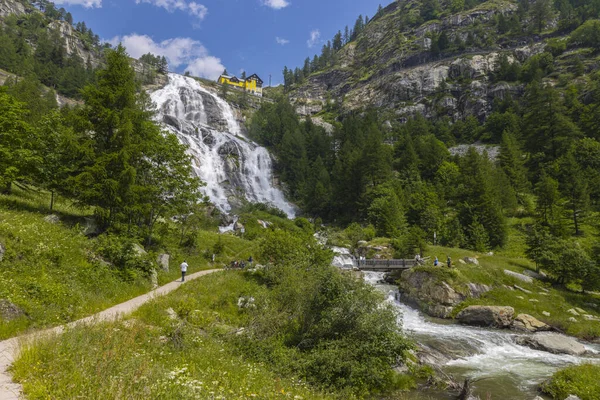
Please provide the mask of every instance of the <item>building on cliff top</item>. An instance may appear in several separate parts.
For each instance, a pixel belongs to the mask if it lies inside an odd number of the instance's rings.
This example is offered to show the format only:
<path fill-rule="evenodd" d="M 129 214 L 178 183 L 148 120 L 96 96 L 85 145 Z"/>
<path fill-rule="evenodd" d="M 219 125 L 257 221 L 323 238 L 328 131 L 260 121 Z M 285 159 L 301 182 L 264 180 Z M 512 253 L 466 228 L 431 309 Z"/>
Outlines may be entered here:
<path fill-rule="evenodd" d="M 238 78 L 234 76 L 222 75 L 218 78 L 218 83 L 222 84 L 226 84 L 246 91 L 251 93 L 257 96 L 262 97 L 262 90 L 263 82 L 257 74 L 253 74 L 244 80 Z"/>

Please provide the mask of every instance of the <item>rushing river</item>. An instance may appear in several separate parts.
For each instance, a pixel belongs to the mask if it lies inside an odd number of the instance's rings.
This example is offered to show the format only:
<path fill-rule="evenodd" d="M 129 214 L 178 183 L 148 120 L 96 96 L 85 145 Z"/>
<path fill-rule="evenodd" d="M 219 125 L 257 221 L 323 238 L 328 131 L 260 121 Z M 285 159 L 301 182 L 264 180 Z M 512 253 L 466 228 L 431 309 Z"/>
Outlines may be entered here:
<path fill-rule="evenodd" d="M 387 300 L 401 311 L 402 315 L 399 321 L 406 333 L 418 343 L 443 354 L 447 357 L 442 366 L 443 371 L 460 381 L 467 377 L 474 379 L 474 393 L 484 399 L 490 393 L 492 399 L 515 400 L 532 400 L 537 394 L 537 386 L 560 368 L 583 362 L 600 362 L 600 345 L 585 345 L 590 354 L 583 357 L 553 354 L 518 345 L 514 341 L 516 336 L 523 335 L 512 331 L 485 329 L 460 325 L 444 320 L 429 318 L 418 311 L 400 302 L 397 288 L 382 281 L 384 273 L 374 272 L 365 272 L 365 280 L 387 294 Z M 451 399 L 456 397 L 441 393 L 415 394 L 415 399 Z"/>

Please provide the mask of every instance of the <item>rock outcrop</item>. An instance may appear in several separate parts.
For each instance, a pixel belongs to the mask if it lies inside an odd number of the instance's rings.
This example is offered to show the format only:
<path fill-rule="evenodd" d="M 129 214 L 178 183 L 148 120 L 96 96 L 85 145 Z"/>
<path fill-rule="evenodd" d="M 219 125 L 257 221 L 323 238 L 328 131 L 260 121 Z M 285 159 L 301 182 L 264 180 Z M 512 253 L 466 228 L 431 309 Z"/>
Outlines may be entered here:
<path fill-rule="evenodd" d="M 170 256 L 169 254 L 159 254 L 157 258 L 157 263 L 160 268 L 165 272 L 169 272 L 169 268 Z"/>
<path fill-rule="evenodd" d="M 399 283 L 399 288 L 403 294 L 403 298 L 410 302 L 418 305 L 422 310 L 430 315 L 441 318 L 449 318 L 454 306 L 465 300 L 466 296 L 453 289 L 448 283 L 439 281 L 436 276 L 426 271 L 405 270 L 401 275 Z"/>
<path fill-rule="evenodd" d="M 527 314 L 520 314 L 515 317 L 513 324 L 513 329 L 521 331 L 533 332 L 542 331 L 546 331 L 551 329 L 551 327 L 543 322 L 538 320 L 532 316 Z"/>
<path fill-rule="evenodd" d="M 511 326 L 514 314 L 514 310 L 512 307 L 500 306 L 469 306 L 460 312 L 457 316 L 458 322 L 468 325 L 499 328 L 507 328 Z"/>
<path fill-rule="evenodd" d="M 527 275 L 521 274 L 508 270 L 504 270 L 504 274 L 511 276 L 523 282 L 529 283 L 533 283 L 533 279 L 532 277 Z"/>
<path fill-rule="evenodd" d="M 516 342 L 521 345 L 529 347 L 538 350 L 545 351 L 556 354 L 583 355 L 586 351 L 584 346 L 573 338 L 557 333 L 544 332 L 529 336 L 525 336 L 517 338 Z"/>

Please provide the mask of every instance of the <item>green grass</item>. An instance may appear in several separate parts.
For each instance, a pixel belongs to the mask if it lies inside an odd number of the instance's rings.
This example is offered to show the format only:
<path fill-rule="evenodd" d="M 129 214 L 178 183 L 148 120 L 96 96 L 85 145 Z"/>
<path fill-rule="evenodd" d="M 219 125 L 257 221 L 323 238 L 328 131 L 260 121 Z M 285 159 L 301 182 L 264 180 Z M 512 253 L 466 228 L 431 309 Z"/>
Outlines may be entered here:
<path fill-rule="evenodd" d="M 49 207 L 49 193 L 15 186 L 12 195 L 0 195 L 0 241 L 6 248 L 6 253 L 0 264 L 0 298 L 16 305 L 25 315 L 5 320 L 0 317 L 0 340 L 33 330 L 64 324 L 92 314 L 151 290 L 149 278 L 139 273 L 125 277 L 120 270 L 102 261 L 94 252 L 95 239 L 90 239 L 81 234 L 79 224 L 92 213 L 87 209 L 82 209 L 63 199 L 56 199 L 54 214 L 60 216 L 60 222 L 55 224 L 45 221 L 44 217 L 50 214 Z M 162 235 L 160 244 L 154 246 L 149 253 L 152 259 L 164 251 L 171 255 L 170 272 L 158 271 L 158 284 L 162 285 L 177 278 L 180 274 L 178 266 L 185 258 L 190 265 L 189 274 L 201 270 L 221 267 L 233 259 L 246 259 L 254 253 L 255 243 L 232 235 L 219 235 L 216 229 L 209 224 L 198 232 L 195 246 L 191 248 L 181 248 L 176 230 L 170 227 L 167 234 Z M 214 246 L 220 240 L 224 249 L 216 257 L 215 263 L 210 263 Z"/>
<path fill-rule="evenodd" d="M 438 277 L 439 281 L 445 281 L 460 293 L 467 294 L 467 282 L 480 283 L 492 286 L 494 289 L 477 299 L 469 298 L 454 309 L 454 316 L 468 305 L 487 305 L 510 306 L 514 308 L 516 314 L 523 313 L 528 314 L 561 330 L 570 335 L 590 340 L 600 337 L 600 322 L 585 320 L 582 316 L 576 317 L 577 322 L 570 322 L 568 318 L 575 317 L 567 310 L 577 308 L 585 310 L 587 314 L 600 317 L 600 296 L 591 294 L 575 292 L 559 286 L 554 287 L 549 283 L 537 281 L 530 283 L 523 282 L 504 273 L 504 269 L 523 274 L 524 269 L 536 269 L 532 262 L 524 258 L 518 258 L 501 255 L 487 255 L 466 250 L 431 246 L 426 253 L 434 259 L 436 255 L 445 266 L 446 255 L 450 255 L 453 261 L 453 271 L 443 268 L 419 267 Z M 480 266 L 459 263 L 458 260 L 466 256 L 478 258 Z M 531 292 L 531 294 L 507 288 L 516 285 Z M 549 312 L 550 316 L 543 315 L 544 311 Z"/>
<path fill-rule="evenodd" d="M 550 395 L 555 399 L 564 399 L 570 395 L 576 395 L 582 400 L 600 400 L 600 366 L 588 364 L 573 366 L 557 372 L 552 377 L 549 382 L 542 385 L 542 390 L 546 393 Z"/>
<path fill-rule="evenodd" d="M 22 383 L 28 399 L 63 398 L 110 399 L 144 399 L 149 398 L 172 399 L 190 398 L 239 399 L 326 399 L 332 396 L 316 391 L 297 379 L 277 377 L 265 364 L 249 362 L 234 352 L 234 347 L 227 344 L 228 339 L 236 334 L 238 328 L 248 323 L 249 316 L 236 305 L 240 296 L 256 295 L 265 288 L 235 272 L 221 272 L 189 283 L 167 296 L 158 299 L 144 306 L 127 321 L 101 324 L 93 327 L 80 327 L 67 331 L 63 336 L 41 341 L 23 352 L 13 369 L 15 379 Z M 174 319 L 169 319 L 168 308 L 173 309 L 178 316 Z"/>

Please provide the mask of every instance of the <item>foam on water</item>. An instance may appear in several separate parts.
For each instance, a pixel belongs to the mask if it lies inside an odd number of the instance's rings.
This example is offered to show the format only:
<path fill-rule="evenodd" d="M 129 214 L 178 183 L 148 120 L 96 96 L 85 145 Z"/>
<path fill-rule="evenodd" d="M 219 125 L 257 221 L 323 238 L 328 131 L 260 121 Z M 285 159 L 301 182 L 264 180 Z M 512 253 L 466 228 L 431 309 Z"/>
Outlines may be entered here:
<path fill-rule="evenodd" d="M 207 184 L 202 190 L 219 209 L 225 212 L 231 211 L 231 198 L 241 195 L 251 202 L 268 203 L 282 210 L 291 218 L 295 214 L 293 206 L 285 200 L 283 193 L 273 185 L 272 161 L 268 151 L 245 137 L 230 105 L 225 101 L 202 86 L 194 79 L 175 74 L 169 74 L 169 83 L 163 88 L 152 93 L 151 97 L 158 107 L 158 118 L 175 134 L 182 143 L 189 146 L 189 152 L 193 157 L 193 171 Z"/>
<path fill-rule="evenodd" d="M 519 390 L 531 392 L 536 386 L 561 367 L 584 362 L 599 362 L 599 358 L 589 357 L 581 357 L 537 351 L 515 343 L 515 338 L 521 334 L 509 331 L 486 329 L 454 324 L 438 323 L 426 317 L 418 311 L 398 301 L 399 297 L 396 287 L 382 283 L 384 273 L 376 272 L 365 272 L 365 280 L 388 293 L 387 300 L 402 312 L 399 321 L 405 331 L 418 342 L 426 344 L 444 342 L 444 347 L 464 356 L 454 356 L 446 365 L 447 369 L 460 370 L 462 375 L 474 378 L 509 378 Z M 587 345 L 586 348 L 592 353 L 599 354 L 597 346 Z"/>

